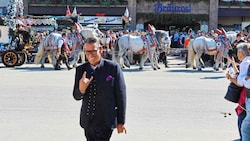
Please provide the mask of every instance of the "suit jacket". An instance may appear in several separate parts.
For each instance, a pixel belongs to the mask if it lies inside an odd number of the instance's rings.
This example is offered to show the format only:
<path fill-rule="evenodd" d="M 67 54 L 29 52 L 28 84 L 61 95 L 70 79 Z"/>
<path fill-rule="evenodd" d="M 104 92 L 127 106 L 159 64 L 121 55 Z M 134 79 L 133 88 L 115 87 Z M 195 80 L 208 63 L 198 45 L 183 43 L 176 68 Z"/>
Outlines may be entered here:
<path fill-rule="evenodd" d="M 94 70 L 88 62 L 76 68 L 75 81 L 74 87 L 73 94 L 74 99 L 78 100 L 82 100 L 82 104 L 80 118 L 80 124 L 83 128 L 87 127 L 87 126 L 90 121 L 93 122 L 94 126 L 104 126 L 110 128 L 116 128 L 117 123 L 121 124 L 125 124 L 126 101 L 126 87 L 124 78 L 123 73 L 120 67 L 117 63 L 102 58 L 99 65 Z M 91 90 L 89 85 L 84 94 L 79 91 L 79 81 L 82 76 L 84 71 L 86 71 L 86 77 L 90 79 L 91 75 L 94 77 L 90 84 L 96 82 L 96 93 L 95 98 L 91 97 Z M 89 101 L 95 101 L 95 107 L 94 116 L 87 115 L 89 106 Z"/>

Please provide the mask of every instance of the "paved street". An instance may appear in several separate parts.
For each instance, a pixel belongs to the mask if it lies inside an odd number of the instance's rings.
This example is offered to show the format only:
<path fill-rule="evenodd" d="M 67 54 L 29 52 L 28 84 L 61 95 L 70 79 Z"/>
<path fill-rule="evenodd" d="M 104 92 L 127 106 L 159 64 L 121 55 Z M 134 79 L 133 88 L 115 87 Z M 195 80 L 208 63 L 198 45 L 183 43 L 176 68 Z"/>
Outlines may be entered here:
<path fill-rule="evenodd" d="M 170 60 L 170 68 L 164 68 L 163 64 L 160 70 L 154 71 L 147 65 L 143 71 L 138 71 L 138 66 L 134 66 L 130 69 L 123 70 L 127 85 L 127 118 L 126 120 L 127 134 L 118 135 L 115 129 L 111 141 L 231 141 L 239 138 L 237 128 L 237 117 L 234 110 L 236 104 L 231 103 L 223 99 L 229 81 L 225 79 L 225 71 L 214 72 L 211 68 L 207 68 L 200 72 L 190 69 L 186 69 L 182 61 L 174 60 Z M 46 64 L 45 69 L 40 69 L 39 65 L 29 64 L 14 68 L 6 68 L 1 62 L 0 67 L 0 141 L 85 141 L 84 133 L 79 124 L 79 117 L 81 102 L 73 99 L 72 92 L 75 70 L 68 71 L 64 65 L 64 70 L 55 71 L 50 64 Z M 232 114 L 224 117 L 223 112 Z"/>

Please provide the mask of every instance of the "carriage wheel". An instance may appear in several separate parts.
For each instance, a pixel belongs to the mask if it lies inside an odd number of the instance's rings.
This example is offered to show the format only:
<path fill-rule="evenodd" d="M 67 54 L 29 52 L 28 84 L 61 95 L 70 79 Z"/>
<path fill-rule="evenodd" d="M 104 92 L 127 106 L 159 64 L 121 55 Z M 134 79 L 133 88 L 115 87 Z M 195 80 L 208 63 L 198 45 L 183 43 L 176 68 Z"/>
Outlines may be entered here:
<path fill-rule="evenodd" d="M 2 58 L 3 64 L 7 67 L 14 67 L 17 63 L 19 59 L 18 54 L 16 51 L 12 50 L 8 51 L 7 51 L 3 53 Z"/>
<path fill-rule="evenodd" d="M 26 54 L 23 52 L 18 52 L 19 58 L 17 63 L 16 66 L 20 66 L 24 64 L 26 60 Z"/>

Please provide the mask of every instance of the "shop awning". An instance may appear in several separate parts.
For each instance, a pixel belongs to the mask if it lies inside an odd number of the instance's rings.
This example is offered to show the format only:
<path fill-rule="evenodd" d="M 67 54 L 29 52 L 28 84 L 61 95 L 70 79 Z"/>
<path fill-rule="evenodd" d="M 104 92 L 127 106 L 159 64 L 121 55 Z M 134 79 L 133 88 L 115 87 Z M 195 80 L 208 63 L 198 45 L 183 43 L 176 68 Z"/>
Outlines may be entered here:
<path fill-rule="evenodd" d="M 250 16 L 249 13 L 250 13 L 250 9 L 248 8 L 219 8 L 218 12 L 218 16 L 237 16 L 246 17 Z"/>
<path fill-rule="evenodd" d="M 106 15 L 107 16 L 120 16 L 124 14 L 126 7 L 77 7 L 77 12 L 82 15 L 87 16 L 93 16 L 101 13 Z M 29 6 L 28 10 L 28 14 L 31 15 L 49 15 L 64 16 L 66 13 L 66 9 L 65 7 L 45 6 Z M 70 10 L 73 11 L 73 8 L 75 7 L 70 7 Z"/>

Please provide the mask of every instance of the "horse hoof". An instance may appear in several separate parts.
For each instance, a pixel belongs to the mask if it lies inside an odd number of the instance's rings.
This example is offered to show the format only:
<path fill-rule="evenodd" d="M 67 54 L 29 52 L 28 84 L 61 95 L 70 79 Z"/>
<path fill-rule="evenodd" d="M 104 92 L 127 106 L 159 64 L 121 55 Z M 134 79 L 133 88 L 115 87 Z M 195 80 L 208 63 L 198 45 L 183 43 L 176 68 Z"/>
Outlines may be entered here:
<path fill-rule="evenodd" d="M 139 70 L 142 70 L 144 68 L 140 67 L 139 66 Z"/>
<path fill-rule="evenodd" d="M 162 69 L 159 67 L 157 67 L 157 69 Z"/>
<path fill-rule="evenodd" d="M 124 63 L 125 66 L 129 68 L 130 68 L 130 64 L 128 63 Z"/>
<path fill-rule="evenodd" d="M 194 71 L 196 68 L 197 67 L 193 67 Z"/>
<path fill-rule="evenodd" d="M 153 70 L 157 70 L 157 68 L 153 68 Z"/>
<path fill-rule="evenodd" d="M 215 71 L 219 71 L 219 69 L 218 68 L 214 68 Z"/>
<path fill-rule="evenodd" d="M 60 66 L 56 66 L 58 67 L 55 67 L 55 70 L 61 70 Z"/>
<path fill-rule="evenodd" d="M 42 64 L 41 68 L 44 69 L 45 68 Z"/>
<path fill-rule="evenodd" d="M 171 68 L 167 65 L 165 65 L 165 68 Z M 187 69 L 187 66 L 186 67 Z"/>
<path fill-rule="evenodd" d="M 69 67 L 66 69 L 70 70 L 74 68 Z"/>
<path fill-rule="evenodd" d="M 200 69 L 199 67 L 198 71 L 202 71 L 201 67 Z"/>

